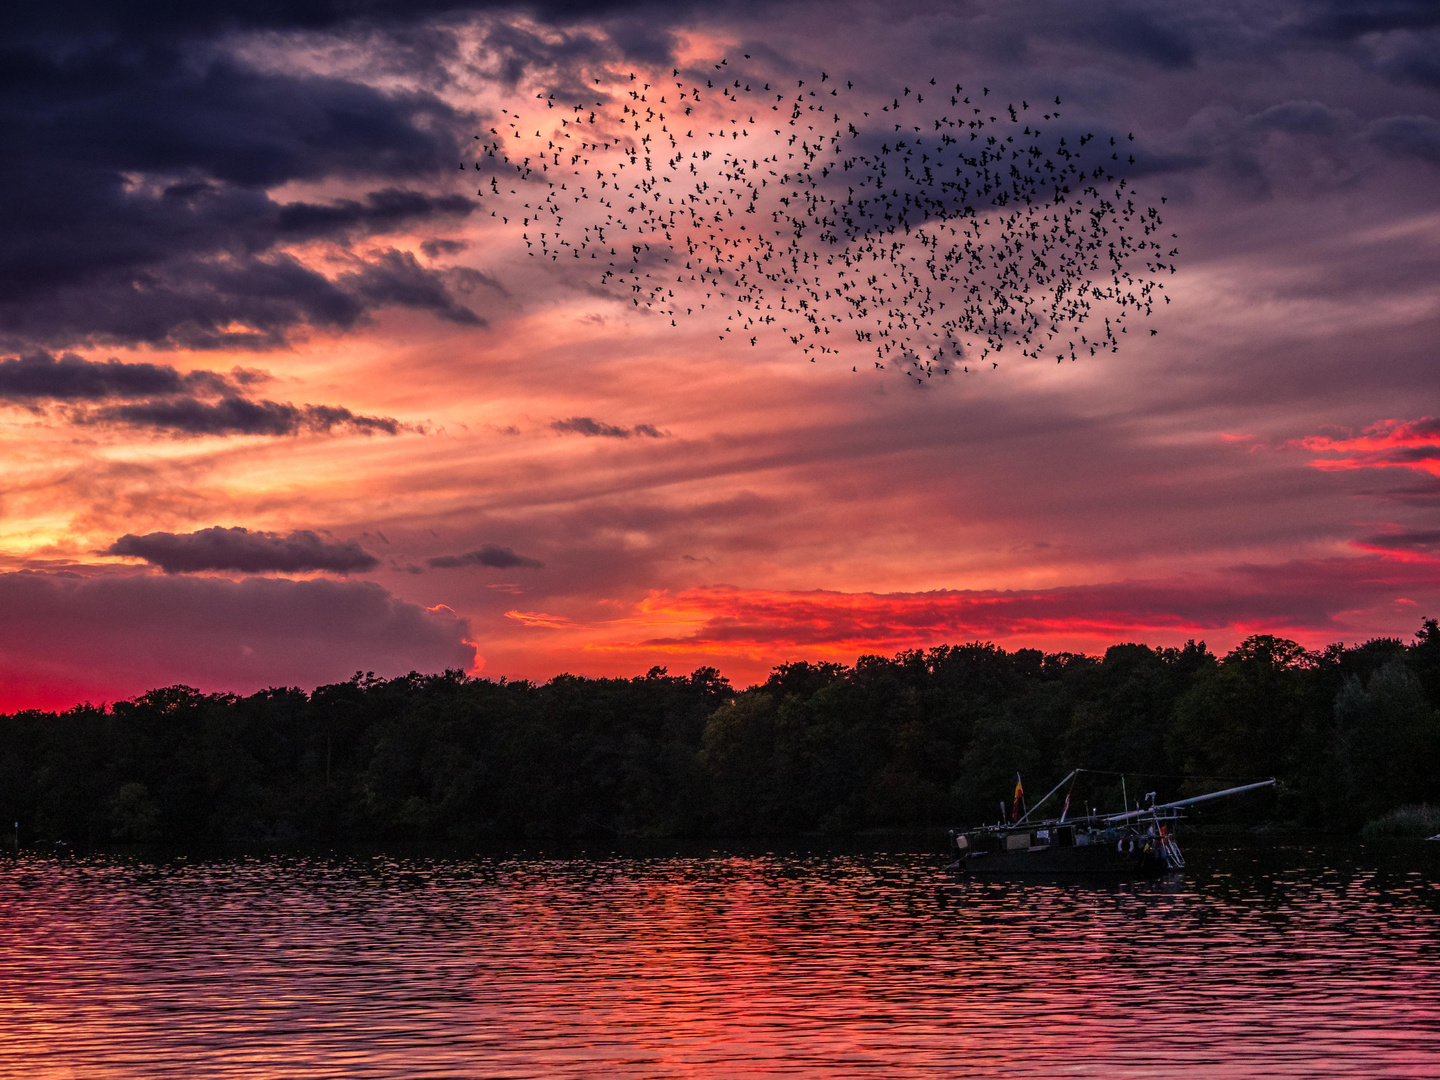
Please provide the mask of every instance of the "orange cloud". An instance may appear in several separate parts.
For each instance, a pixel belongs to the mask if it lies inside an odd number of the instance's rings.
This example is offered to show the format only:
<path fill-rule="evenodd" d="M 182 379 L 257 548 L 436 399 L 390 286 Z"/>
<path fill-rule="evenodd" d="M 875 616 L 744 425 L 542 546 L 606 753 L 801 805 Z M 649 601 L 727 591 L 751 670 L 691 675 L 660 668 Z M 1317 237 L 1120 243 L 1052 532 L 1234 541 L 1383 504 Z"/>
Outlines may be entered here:
<path fill-rule="evenodd" d="M 836 658 L 975 639 L 1103 645 L 1130 638 L 1178 640 L 1208 634 L 1231 639 L 1262 631 L 1329 640 L 1345 629 L 1347 615 L 1390 601 L 1395 590 L 1433 590 L 1440 586 L 1440 561 L 1405 552 L 1402 558 L 1387 555 L 1297 562 L 1275 566 L 1241 566 L 1216 574 L 1159 581 L 1134 581 L 1030 590 L 946 590 L 890 594 L 745 589 L 722 586 L 650 592 L 624 626 L 641 632 L 622 641 L 591 641 L 586 651 L 774 658 L 798 654 Z"/>
<path fill-rule="evenodd" d="M 504 613 L 506 617 L 521 623 L 526 626 L 554 629 L 566 629 L 573 628 L 577 625 L 570 619 L 564 616 L 553 615 L 542 612 L 524 612 L 516 610 L 511 610 Z"/>

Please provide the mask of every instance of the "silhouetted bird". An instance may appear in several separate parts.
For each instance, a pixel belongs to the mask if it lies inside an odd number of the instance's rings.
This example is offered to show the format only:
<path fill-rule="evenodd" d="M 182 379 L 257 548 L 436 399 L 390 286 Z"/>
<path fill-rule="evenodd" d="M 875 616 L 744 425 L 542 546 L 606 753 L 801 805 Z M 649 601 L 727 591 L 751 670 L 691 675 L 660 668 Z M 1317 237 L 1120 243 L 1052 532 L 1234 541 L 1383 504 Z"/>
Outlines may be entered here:
<path fill-rule="evenodd" d="M 1104 157 L 1086 149 L 1094 134 L 1044 137 L 1007 104 L 1008 124 L 974 106 L 951 113 L 916 90 L 850 102 L 854 82 L 839 85 L 823 70 L 813 88 L 779 91 L 760 72 L 748 78 L 722 58 L 706 76 L 690 77 L 672 68 L 673 90 L 629 76 L 629 89 L 566 104 L 545 96 L 541 125 L 502 109 L 508 133 L 482 142 L 475 169 L 492 172 L 489 198 L 519 220 L 520 238 L 533 258 L 594 262 L 600 285 L 656 315 L 723 319 L 720 340 L 739 329 L 755 346 L 761 334 L 777 332 L 810 358 L 842 352 L 841 340 L 874 352 L 876 370 L 890 357 L 930 374 L 949 374 L 951 359 L 983 359 L 1011 347 L 1036 360 L 1049 343 L 1067 334 L 1091 353 L 1116 348 L 1128 313 L 1150 313 L 1179 249 L 1162 256 L 1157 208 L 1137 206 L 1135 193 Z M 1099 317 L 1105 322 L 1098 338 L 1078 331 Z M 495 178 L 508 175 L 517 185 L 505 196 Z M 949 106 L 957 110 L 964 87 L 957 82 Z M 1073 340 L 1057 359 L 1078 357 Z"/>

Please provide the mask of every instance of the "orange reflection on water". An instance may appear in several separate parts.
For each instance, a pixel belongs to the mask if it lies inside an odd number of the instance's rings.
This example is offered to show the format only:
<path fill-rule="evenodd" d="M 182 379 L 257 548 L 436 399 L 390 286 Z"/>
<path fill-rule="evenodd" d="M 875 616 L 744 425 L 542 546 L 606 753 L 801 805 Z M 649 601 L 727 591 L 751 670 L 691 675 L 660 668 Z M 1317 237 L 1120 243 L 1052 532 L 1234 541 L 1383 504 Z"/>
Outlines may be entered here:
<path fill-rule="evenodd" d="M 993 882 L 951 879 L 930 855 L 688 855 L 559 859 L 252 859 L 162 862 L 17 860 L 0 867 L 0 908 L 6 913 L 7 943 L 0 957 L 0 1077 L 243 1076 L 247 1077 L 804 1076 L 1414 1076 L 1440 1073 L 1440 982 L 1434 947 L 1440 866 L 1373 873 L 1317 850 L 1289 850 L 1263 866 L 1248 851 L 1198 853 L 1186 878 L 1157 883 Z"/>

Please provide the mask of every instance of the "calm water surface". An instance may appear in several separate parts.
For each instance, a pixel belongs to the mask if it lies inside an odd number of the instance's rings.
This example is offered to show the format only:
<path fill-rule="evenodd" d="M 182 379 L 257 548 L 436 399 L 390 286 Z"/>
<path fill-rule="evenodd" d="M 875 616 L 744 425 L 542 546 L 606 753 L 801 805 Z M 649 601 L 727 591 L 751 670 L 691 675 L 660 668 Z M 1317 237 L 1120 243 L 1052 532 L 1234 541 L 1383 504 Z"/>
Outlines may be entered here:
<path fill-rule="evenodd" d="M 1440 1077 L 1440 844 L 1365 849 L 1262 843 L 1190 851 L 1191 868 L 1173 881 L 1123 884 L 963 881 L 945 875 L 933 855 L 897 853 L 451 858 L 380 856 L 134 859 L 25 857 L 0 862 L 0 1078 L 17 1077 L 826 1077 Z"/>

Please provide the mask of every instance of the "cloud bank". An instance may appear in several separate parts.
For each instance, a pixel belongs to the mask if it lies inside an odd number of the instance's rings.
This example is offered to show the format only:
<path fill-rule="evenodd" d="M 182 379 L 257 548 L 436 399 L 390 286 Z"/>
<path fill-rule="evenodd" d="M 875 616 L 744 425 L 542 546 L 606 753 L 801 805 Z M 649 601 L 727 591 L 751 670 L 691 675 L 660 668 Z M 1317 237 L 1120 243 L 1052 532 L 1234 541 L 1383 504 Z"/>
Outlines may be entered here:
<path fill-rule="evenodd" d="M 237 571 L 246 573 L 326 571 L 343 574 L 372 570 L 380 561 L 365 551 L 353 540 L 338 542 L 324 540 L 312 530 L 299 530 L 286 534 L 215 526 L 187 534 L 154 532 L 140 536 L 128 534 L 119 538 L 105 552 L 109 554 L 138 557 L 170 573 L 191 573 L 205 571 Z"/>
<path fill-rule="evenodd" d="M 418 264 L 406 252 L 368 247 L 374 238 L 454 225 L 475 209 L 465 195 L 419 191 L 413 185 L 453 168 L 463 119 L 452 106 L 424 89 L 383 89 L 358 79 L 264 68 L 242 59 L 221 36 L 241 29 L 319 29 L 357 20 L 364 14 L 350 4 L 321 5 L 314 19 L 297 19 L 279 8 L 192 18 L 178 9 L 115 12 L 104 5 L 64 5 L 0 18 L 9 75 L 0 91 L 0 110 L 15 149 L 0 166 L 7 197 L 0 209 L 0 343 L 15 349 L 109 344 L 206 349 L 270 349 L 284 345 L 297 327 L 351 330 L 388 305 L 428 310 L 444 319 L 474 326 L 481 318 L 454 297 L 446 271 Z M 360 197 L 283 201 L 268 193 L 288 183 L 319 183 L 333 177 L 370 187 Z M 353 269 L 337 274 L 299 247 L 320 242 L 348 256 Z"/>
<path fill-rule="evenodd" d="M 407 427 L 394 418 L 358 415 L 343 407 L 326 405 L 297 405 L 247 397 L 249 387 L 269 380 L 265 373 L 238 368 L 228 374 L 208 371 L 180 372 L 168 365 L 117 361 L 90 361 L 70 352 L 57 357 L 44 352 L 0 360 L 0 402 L 35 408 L 47 403 L 69 404 L 68 420 L 81 425 L 120 425 L 164 432 L 179 436 L 293 435 L 305 432 L 328 434 L 341 430 L 364 435 L 399 435 Z"/>
<path fill-rule="evenodd" d="M 447 609 L 429 610 L 399 599 L 375 583 L 250 578 L 237 582 L 215 578 L 147 575 L 90 577 L 19 571 L 0 575 L 0 689 L 0 710 L 30 707 L 67 707 L 80 699 L 110 700 L 181 682 L 207 690 L 246 692 L 274 685 L 309 686 L 346 679 L 358 669 L 387 675 L 472 667 L 477 658 L 467 622 Z"/>

